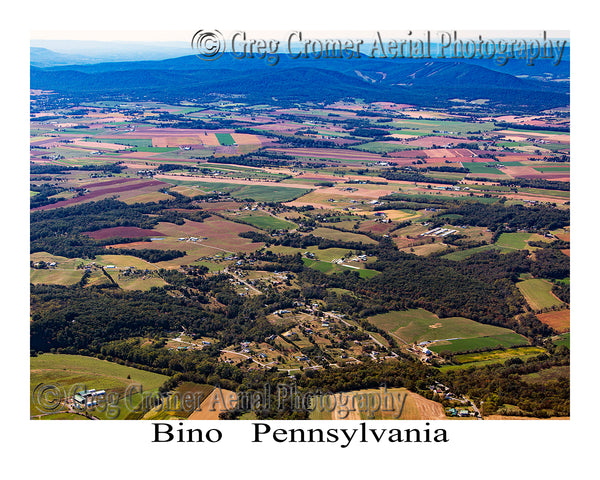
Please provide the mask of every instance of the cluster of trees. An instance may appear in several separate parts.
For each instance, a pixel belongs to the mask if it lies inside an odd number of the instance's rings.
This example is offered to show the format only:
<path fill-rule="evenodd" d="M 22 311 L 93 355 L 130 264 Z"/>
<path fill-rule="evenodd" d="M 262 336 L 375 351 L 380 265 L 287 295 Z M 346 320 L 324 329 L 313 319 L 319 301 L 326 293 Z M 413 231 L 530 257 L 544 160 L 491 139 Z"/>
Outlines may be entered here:
<path fill-rule="evenodd" d="M 511 359 L 503 364 L 493 364 L 478 368 L 459 369 L 446 372 L 441 378 L 444 384 L 450 387 L 452 391 L 458 394 L 466 394 L 472 399 L 483 403 L 483 413 L 487 415 L 497 413 L 511 414 L 502 410 L 503 405 L 516 405 L 521 411 L 519 415 L 540 417 L 559 416 L 568 416 L 570 409 L 570 390 L 568 377 L 542 382 L 528 382 L 524 379 L 525 375 L 548 369 L 552 367 L 569 365 L 569 350 L 565 347 L 557 347 L 552 355 L 543 354 L 529 359 L 525 362 L 517 358 Z"/>
<path fill-rule="evenodd" d="M 37 192 L 38 193 L 30 198 L 30 208 L 35 208 L 55 203 L 62 199 L 58 198 L 49 198 L 65 190 L 64 188 L 49 184 L 45 183 L 40 185 L 31 185 L 30 188 L 31 191 Z"/>
<path fill-rule="evenodd" d="M 550 230 L 560 228 L 570 224 L 570 216 L 568 211 L 546 206 L 537 206 L 527 207 L 520 205 L 505 206 L 501 203 L 491 204 L 473 203 L 463 202 L 439 215 L 456 214 L 461 215 L 460 222 L 466 225 L 485 227 L 493 231 L 497 231 L 506 227 L 512 229 L 543 230 Z"/>
<path fill-rule="evenodd" d="M 104 246 L 116 243 L 123 243 L 142 240 L 138 238 L 126 238 L 122 237 L 96 241 L 83 233 L 114 227 L 136 227 L 149 230 L 160 222 L 169 222 L 181 225 L 185 219 L 200 222 L 211 215 L 193 205 L 194 200 L 174 192 L 175 199 L 158 203 L 136 204 L 131 205 L 112 199 L 108 199 L 49 210 L 32 212 L 30 216 L 30 252 L 44 251 L 52 254 L 70 257 L 94 258 L 98 254 L 104 253 Z M 143 258 L 151 262 L 168 260 L 185 255 L 185 251 L 149 249 L 119 249 L 114 252 Z"/>
<path fill-rule="evenodd" d="M 358 250 L 368 252 L 373 252 L 376 247 L 375 245 L 364 244 L 360 242 L 356 242 L 327 239 L 310 234 L 308 235 L 301 235 L 298 233 L 288 233 L 274 237 L 263 233 L 250 231 L 238 233 L 238 237 L 249 238 L 254 242 L 261 242 L 265 243 L 267 247 L 274 245 L 290 246 L 296 248 L 306 248 L 310 246 L 316 246 L 320 249 L 337 248 L 345 248 L 353 250 Z"/>
<path fill-rule="evenodd" d="M 30 174 L 59 174 L 66 173 L 70 171 L 96 171 L 113 174 L 120 173 L 125 168 L 122 164 L 122 162 L 117 162 L 101 165 L 70 166 L 52 165 L 30 164 Z"/>
<path fill-rule="evenodd" d="M 565 303 L 570 304 L 570 285 L 565 283 L 555 283 L 552 288 L 552 293 Z"/>
<path fill-rule="evenodd" d="M 526 178 L 513 178 L 508 180 L 502 179 L 494 179 L 495 182 L 502 186 L 528 188 L 532 188 L 563 191 L 570 191 L 570 182 L 555 181 L 538 178 L 524 179 Z M 475 177 L 470 179 L 479 182 L 479 181 L 484 182 L 489 181 L 489 178 L 481 177 Z"/>
<path fill-rule="evenodd" d="M 266 337 L 280 332 L 260 315 L 265 307 L 257 302 L 246 301 L 232 290 L 227 281 L 211 292 L 224 307 L 213 311 L 202 307 L 202 303 L 194 298 L 176 298 L 165 294 L 163 289 L 156 288 L 147 292 L 128 292 L 116 289 L 104 289 L 39 285 L 31 287 L 32 318 L 31 329 L 31 348 L 37 351 L 47 351 L 51 349 L 70 347 L 98 352 L 101 346 L 107 342 L 135 337 L 163 335 L 186 328 L 187 333 L 221 338 L 226 345 L 246 340 L 262 341 Z"/>
<path fill-rule="evenodd" d="M 505 122 L 495 122 L 496 126 L 502 129 L 512 129 L 532 131 L 542 131 L 565 132 L 570 132 L 570 126 L 540 126 L 532 125 L 516 124 Z"/>
<path fill-rule="evenodd" d="M 447 179 L 441 178 L 437 178 L 429 177 L 417 171 L 413 170 L 408 170 L 394 171 L 394 169 L 390 169 L 380 173 L 380 176 L 386 179 L 391 180 L 397 180 L 415 182 L 426 182 L 453 185 L 457 182 L 454 180 Z"/>

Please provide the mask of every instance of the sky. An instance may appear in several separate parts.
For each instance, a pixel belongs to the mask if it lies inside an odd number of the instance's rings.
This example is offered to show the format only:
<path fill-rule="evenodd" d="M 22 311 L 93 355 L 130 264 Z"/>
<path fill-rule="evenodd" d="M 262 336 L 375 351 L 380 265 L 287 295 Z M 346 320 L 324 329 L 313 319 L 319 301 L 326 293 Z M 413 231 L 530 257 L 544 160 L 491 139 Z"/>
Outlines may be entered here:
<path fill-rule="evenodd" d="M 31 31 L 30 36 L 31 40 L 57 40 L 114 41 L 189 42 L 196 30 L 181 29 L 183 30 L 131 30 L 127 31 L 111 30 L 51 30 Z M 543 30 L 457 30 L 460 37 L 468 38 L 475 37 L 480 34 L 487 38 L 541 38 Z M 319 30 L 301 29 L 302 32 L 314 38 L 350 38 L 371 35 L 375 34 L 376 29 L 346 30 Z M 287 38 L 289 33 L 298 29 L 261 30 L 249 29 L 239 29 L 249 32 L 256 38 Z M 382 36 L 392 38 L 418 37 L 423 35 L 424 30 L 415 30 L 408 36 L 409 30 L 403 29 L 393 30 L 381 29 Z M 569 32 L 564 30 L 547 30 L 547 36 L 553 38 L 569 38 Z M 219 29 L 226 37 L 237 30 Z M 450 28 L 445 30 L 431 29 L 433 38 L 437 32 L 456 30 Z"/>

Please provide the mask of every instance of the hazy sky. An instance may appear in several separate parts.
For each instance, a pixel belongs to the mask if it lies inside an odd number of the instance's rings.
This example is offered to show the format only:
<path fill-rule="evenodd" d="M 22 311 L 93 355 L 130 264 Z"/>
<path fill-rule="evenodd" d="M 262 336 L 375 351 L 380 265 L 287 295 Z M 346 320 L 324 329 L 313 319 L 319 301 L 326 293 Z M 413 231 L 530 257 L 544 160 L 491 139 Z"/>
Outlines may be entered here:
<path fill-rule="evenodd" d="M 162 42 L 175 41 L 190 42 L 192 35 L 196 32 L 191 30 L 167 31 L 154 30 L 108 31 L 72 31 L 31 31 L 30 39 L 41 40 L 84 40 L 107 41 L 143 41 Z M 543 30 L 498 30 L 478 31 L 458 30 L 458 35 L 462 38 L 475 37 L 480 34 L 487 38 L 541 38 Z M 361 38 L 374 35 L 376 30 L 348 31 L 335 30 L 327 31 L 302 30 L 303 34 L 312 38 Z M 246 32 L 251 33 L 254 38 L 280 38 L 285 39 L 293 30 L 265 31 L 245 29 Z M 388 30 L 380 30 L 383 37 L 399 39 L 407 37 L 407 30 L 392 31 Z M 547 37 L 555 39 L 560 38 L 569 38 L 569 31 L 547 30 Z M 412 33 L 411 38 L 418 38 L 424 35 L 424 30 L 417 30 Z M 438 32 L 451 30 L 432 30 L 432 40 L 439 39 Z M 219 29 L 227 37 L 236 30 Z"/>

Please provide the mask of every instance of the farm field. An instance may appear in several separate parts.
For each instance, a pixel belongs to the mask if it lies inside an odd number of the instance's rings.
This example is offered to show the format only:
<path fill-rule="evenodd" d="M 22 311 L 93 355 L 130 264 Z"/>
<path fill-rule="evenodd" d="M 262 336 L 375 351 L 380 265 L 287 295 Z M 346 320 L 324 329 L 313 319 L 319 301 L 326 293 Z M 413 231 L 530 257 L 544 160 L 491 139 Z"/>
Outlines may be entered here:
<path fill-rule="evenodd" d="M 118 411 L 111 412 L 108 407 L 102 412 L 98 411 L 89 413 L 102 419 L 124 419 L 131 414 L 124 397 L 128 386 L 136 386 L 137 390 L 133 391 L 129 401 L 132 406 L 136 407 L 142 400 L 142 396 L 139 392 L 141 384 L 144 394 L 149 394 L 155 391 L 168 377 L 95 358 L 76 355 L 52 354 L 47 353 L 30 359 L 30 393 L 32 394 L 39 383 L 59 385 L 68 395 L 73 388 L 79 390 L 86 389 L 106 390 L 107 394 L 114 394 L 118 401 L 113 404 L 118 407 Z M 43 413 L 32 401 L 31 415 L 35 416 Z M 114 402 L 108 401 L 109 406 Z"/>
<path fill-rule="evenodd" d="M 436 342 L 428 347 L 432 351 L 439 353 L 444 351 L 454 353 L 468 351 L 483 348 L 506 348 L 516 346 L 526 345 L 529 341 L 524 336 L 514 333 L 509 333 L 471 338 L 459 339 L 447 341 L 442 341 Z"/>
<path fill-rule="evenodd" d="M 215 389 L 214 385 L 198 384 L 191 382 L 182 382 L 165 400 L 162 405 L 157 406 L 144 414 L 143 419 L 156 421 L 161 420 L 166 420 L 187 419 L 198 410 L 202 408 L 202 404 L 207 400 Z"/>
<path fill-rule="evenodd" d="M 350 242 L 361 242 L 365 244 L 374 244 L 378 242 L 370 238 L 365 235 L 347 232 L 339 231 L 328 228 L 319 227 L 311 232 L 313 235 L 327 239 L 334 240 L 338 240 Z"/>
<path fill-rule="evenodd" d="M 217 217 L 210 217 L 201 222 L 185 220 L 183 225 L 178 225 L 166 222 L 159 222 L 157 229 L 164 234 L 163 240 L 150 242 L 137 242 L 111 245 L 110 248 L 145 249 L 151 245 L 152 249 L 165 250 L 173 249 L 185 251 L 187 255 L 172 260 L 157 262 L 155 266 L 166 268 L 195 262 L 201 257 L 254 251 L 263 244 L 253 243 L 250 239 L 239 237 L 238 233 L 254 230 L 254 228 Z M 197 240 L 190 240 L 191 236 Z"/>
<path fill-rule="evenodd" d="M 228 410 L 228 406 L 234 405 L 235 393 L 229 390 L 216 388 L 211 392 L 200 406 L 198 410 L 193 412 L 187 419 L 190 420 L 219 420 L 219 414 Z"/>
<path fill-rule="evenodd" d="M 280 245 L 268 247 L 270 251 L 287 255 L 300 253 L 302 254 L 306 252 L 312 253 L 315 257 L 315 259 L 325 262 L 331 262 L 335 260 L 347 257 L 353 252 L 349 249 L 337 248 L 320 249 L 316 246 L 310 246 L 304 249 L 284 246 L 278 246 Z"/>
<path fill-rule="evenodd" d="M 337 394 L 328 400 L 321 399 L 313 402 L 310 420 L 443 420 L 447 418 L 441 404 L 427 399 L 404 388 L 391 388 L 386 390 L 367 389 Z M 373 407 L 377 405 L 382 405 L 378 409 Z M 367 407 L 370 403 L 372 411 Z M 385 398 L 388 403 L 384 404 Z"/>
<path fill-rule="evenodd" d="M 494 338 L 505 335 L 516 335 L 511 330 L 495 326 L 482 324 L 466 318 L 454 317 L 441 319 L 432 313 L 422 309 L 414 309 L 403 311 L 396 311 L 369 317 L 369 322 L 384 330 L 388 331 L 391 335 L 401 339 L 408 343 L 416 343 L 428 341 L 451 340 L 452 344 L 457 339 L 474 339 L 473 342 L 484 340 L 479 338 Z M 430 349 L 439 349 L 437 342 Z"/>
<path fill-rule="evenodd" d="M 570 379 L 570 366 L 555 366 L 540 371 L 524 375 L 521 376 L 521 379 L 526 382 L 534 384 L 542 384 L 546 381 L 560 379 L 558 378 L 563 378 Z"/>
<path fill-rule="evenodd" d="M 446 419 L 444 406 L 461 404 L 463 393 L 486 414 L 568 417 L 570 401 L 565 375 L 569 362 L 570 305 L 553 296 L 570 299 L 570 121 L 568 84 L 528 74 L 526 81 L 514 73 L 479 69 L 460 61 L 391 71 L 391 59 L 371 68 L 330 72 L 330 61 L 307 71 L 304 59 L 264 71 L 257 61 L 255 78 L 232 62 L 218 72 L 225 82 L 214 81 L 210 64 L 181 57 L 138 64 L 150 70 L 130 69 L 131 61 L 73 68 L 86 74 L 65 76 L 69 69 L 36 66 L 31 72 L 30 112 L 30 305 L 31 391 L 41 382 L 81 383 L 117 394 L 120 408 L 128 386 L 143 382 L 145 392 L 164 390 L 173 398 L 192 393 L 200 405 L 149 405 L 134 413 L 121 408 L 116 418 L 162 421 L 231 419 L 370 419 L 368 412 L 320 412 L 238 409 L 208 408 L 220 395 L 257 389 L 259 384 L 293 383 L 302 391 L 333 392 L 328 400 L 374 399 L 380 384 L 405 386 L 389 390 L 403 399 L 402 420 Z M 486 94 L 474 96 L 464 89 L 474 87 L 471 73 L 484 76 Z M 503 80 L 527 86 L 531 94 L 498 89 Z M 51 413 L 41 419 L 83 419 L 67 411 Z M 400 411 L 375 412 L 374 419 L 391 419 Z M 201 72 L 183 87 L 179 74 Z M 127 77 L 123 91 L 105 84 Z M 64 353 L 95 353 L 110 361 Z M 443 404 L 429 400 L 452 390 Z M 290 67 L 303 74 L 278 78 Z M 407 103 L 389 101 L 401 94 Z M 174 81 L 160 89 L 165 77 Z"/>
<path fill-rule="evenodd" d="M 568 348 L 570 348 L 570 333 L 564 333 L 560 335 L 555 339 L 554 339 L 553 343 L 558 346 L 564 346 Z"/>
<path fill-rule="evenodd" d="M 536 315 L 539 320 L 543 323 L 553 328 L 557 333 L 563 333 L 570 330 L 570 310 L 567 309 L 554 312 L 541 313 Z"/>
<path fill-rule="evenodd" d="M 532 234 L 524 232 L 526 233 L 502 233 L 498 239 L 495 244 L 500 247 L 516 249 L 528 249 L 532 248 L 528 246 L 527 241 L 531 240 Z"/>
<path fill-rule="evenodd" d="M 268 214 L 262 213 L 251 213 L 238 215 L 238 216 L 232 218 L 237 218 L 257 228 L 268 231 L 275 230 L 279 230 L 283 229 L 288 230 L 297 227 L 297 225 L 293 223 Z"/>
<path fill-rule="evenodd" d="M 303 261 L 305 265 L 326 274 L 337 273 L 347 270 L 351 270 L 356 271 L 361 278 L 370 278 L 380 273 L 375 270 L 361 268 L 357 266 L 344 263 L 340 264 L 329 262 L 303 258 Z"/>
<path fill-rule="evenodd" d="M 450 260 L 456 261 L 460 261 L 465 259 L 477 253 L 492 250 L 496 250 L 502 252 L 500 253 L 510 251 L 510 249 L 504 247 L 500 247 L 496 244 L 492 245 L 486 245 L 479 247 L 456 251 L 443 256 L 443 258 Z"/>
<path fill-rule="evenodd" d="M 468 169 L 471 174 L 486 174 L 501 175 L 505 175 L 502 171 L 495 167 L 488 166 L 488 164 L 484 164 L 477 162 L 462 162 L 463 167 Z"/>
<path fill-rule="evenodd" d="M 394 127 L 424 134 L 434 134 L 438 135 L 447 134 L 465 134 L 472 131 L 483 132 L 494 130 L 496 128 L 494 122 L 471 123 L 473 122 L 461 122 L 445 120 L 407 120 L 403 119 L 398 121 L 393 122 Z"/>
<path fill-rule="evenodd" d="M 80 281 L 83 274 L 83 270 L 75 270 L 60 268 L 52 268 L 48 269 L 30 269 L 30 282 L 36 284 L 51 284 L 68 286 L 76 283 Z"/>
<path fill-rule="evenodd" d="M 531 279 L 516 283 L 517 286 L 525 298 L 530 307 L 535 310 L 539 310 L 545 308 L 549 308 L 563 305 L 563 302 L 553 295 L 551 291 L 552 287 L 551 283 L 542 279 Z"/>
<path fill-rule="evenodd" d="M 448 365 L 440 367 L 440 371 L 444 372 L 450 370 L 463 369 L 473 367 L 479 367 L 492 364 L 505 362 L 508 358 L 519 358 L 524 361 L 532 357 L 545 353 L 545 349 L 538 347 L 522 347 L 518 348 L 508 348 L 501 350 L 495 350 L 487 352 L 469 354 L 457 355 L 454 357 L 454 361 L 460 363 L 459 365 Z"/>

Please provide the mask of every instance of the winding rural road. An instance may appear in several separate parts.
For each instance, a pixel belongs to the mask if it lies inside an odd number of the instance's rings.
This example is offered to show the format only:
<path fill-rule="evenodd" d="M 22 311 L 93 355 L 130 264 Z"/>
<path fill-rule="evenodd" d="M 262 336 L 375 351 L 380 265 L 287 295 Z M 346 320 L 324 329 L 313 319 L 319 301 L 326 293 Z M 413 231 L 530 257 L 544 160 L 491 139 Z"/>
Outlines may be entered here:
<path fill-rule="evenodd" d="M 339 316 L 331 313 L 329 312 L 324 312 L 325 314 L 326 315 L 337 319 L 346 325 L 352 327 L 353 325 L 349 323 L 344 320 Z M 376 339 L 370 334 L 363 329 L 361 328 L 370 338 L 372 340 L 381 347 L 385 349 L 388 349 L 381 342 Z"/>
<path fill-rule="evenodd" d="M 225 273 L 230 275 L 235 279 L 241 283 L 245 285 L 250 289 L 257 293 L 262 295 L 264 293 L 259 290 L 243 279 L 234 273 L 230 271 L 229 271 L 228 267 L 225 267 L 223 271 Z"/>

